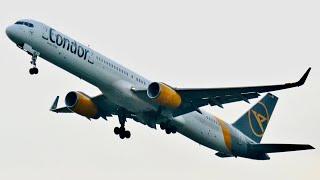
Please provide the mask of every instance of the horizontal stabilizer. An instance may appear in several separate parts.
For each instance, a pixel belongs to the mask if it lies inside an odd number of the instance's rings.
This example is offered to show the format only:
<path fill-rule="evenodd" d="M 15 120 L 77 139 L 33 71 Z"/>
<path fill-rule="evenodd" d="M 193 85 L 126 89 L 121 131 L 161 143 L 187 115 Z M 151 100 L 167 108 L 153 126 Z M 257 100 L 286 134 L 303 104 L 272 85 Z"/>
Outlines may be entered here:
<path fill-rule="evenodd" d="M 303 150 L 316 149 L 310 145 L 300 144 L 253 144 L 249 146 L 250 150 L 254 151 L 252 152 L 267 153 L 275 153 L 279 152 L 296 151 Z"/>

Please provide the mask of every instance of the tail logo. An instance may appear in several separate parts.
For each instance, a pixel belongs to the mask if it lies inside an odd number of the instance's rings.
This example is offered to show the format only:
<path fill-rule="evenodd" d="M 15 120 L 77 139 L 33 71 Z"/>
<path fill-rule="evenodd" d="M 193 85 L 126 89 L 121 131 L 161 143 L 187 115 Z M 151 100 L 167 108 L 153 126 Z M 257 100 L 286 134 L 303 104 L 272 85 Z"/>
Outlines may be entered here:
<path fill-rule="evenodd" d="M 266 127 L 270 117 L 268 111 L 268 110 L 265 104 L 261 102 L 259 102 L 254 108 L 249 111 L 248 112 L 248 116 L 250 127 L 254 135 L 258 137 L 262 137 L 264 133 Z"/>

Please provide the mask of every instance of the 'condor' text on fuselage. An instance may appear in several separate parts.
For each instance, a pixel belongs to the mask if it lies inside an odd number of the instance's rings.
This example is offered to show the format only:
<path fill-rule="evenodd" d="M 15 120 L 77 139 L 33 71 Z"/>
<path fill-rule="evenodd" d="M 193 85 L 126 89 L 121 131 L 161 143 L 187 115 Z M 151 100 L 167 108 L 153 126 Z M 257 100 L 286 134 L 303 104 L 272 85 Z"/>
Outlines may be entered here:
<path fill-rule="evenodd" d="M 54 29 L 50 28 L 49 33 L 49 37 L 42 37 L 52 43 L 53 43 L 62 48 L 67 50 L 81 58 L 82 58 L 85 60 L 87 60 L 89 50 L 85 48 L 80 45 L 74 40 L 68 40 L 70 39 L 60 34 L 56 31 Z M 89 62 L 91 63 L 90 60 Z"/>

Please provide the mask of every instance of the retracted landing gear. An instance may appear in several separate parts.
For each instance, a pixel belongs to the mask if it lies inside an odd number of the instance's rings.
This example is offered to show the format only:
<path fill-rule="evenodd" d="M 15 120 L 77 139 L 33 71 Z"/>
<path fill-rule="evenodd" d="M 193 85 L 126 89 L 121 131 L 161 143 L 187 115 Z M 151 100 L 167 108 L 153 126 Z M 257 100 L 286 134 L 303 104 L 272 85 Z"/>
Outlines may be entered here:
<path fill-rule="evenodd" d="M 118 118 L 119 116 L 119 121 L 121 126 L 120 127 L 116 127 L 114 128 L 114 132 L 117 136 L 118 134 L 121 139 L 127 138 L 130 138 L 131 136 L 131 135 L 130 131 L 125 130 L 125 126 L 126 118 L 127 117 L 119 115 Z"/>
<path fill-rule="evenodd" d="M 30 63 L 34 66 L 33 67 L 29 69 L 29 72 L 32 76 L 34 74 L 38 74 L 39 70 L 38 69 L 36 66 L 37 55 L 35 52 L 32 56 L 32 59 Z"/>

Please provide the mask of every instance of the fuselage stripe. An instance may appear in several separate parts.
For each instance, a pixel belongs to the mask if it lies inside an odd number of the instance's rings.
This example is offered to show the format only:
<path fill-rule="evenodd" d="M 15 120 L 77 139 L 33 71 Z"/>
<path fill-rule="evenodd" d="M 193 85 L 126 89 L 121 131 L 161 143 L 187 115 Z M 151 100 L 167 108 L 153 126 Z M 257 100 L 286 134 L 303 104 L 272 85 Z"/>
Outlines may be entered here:
<path fill-rule="evenodd" d="M 219 119 L 218 120 L 218 121 L 222 130 L 223 135 L 225 144 L 227 148 L 231 153 L 232 151 L 232 139 L 230 130 L 227 124 L 223 121 Z"/>

